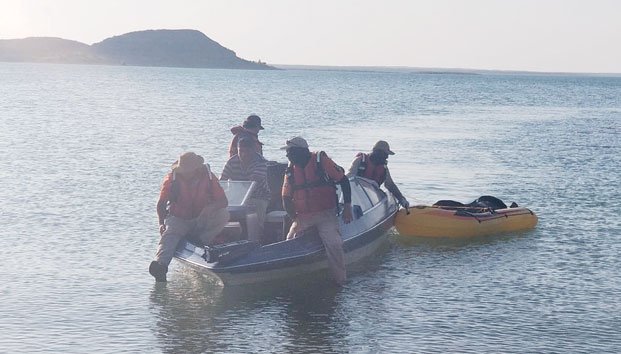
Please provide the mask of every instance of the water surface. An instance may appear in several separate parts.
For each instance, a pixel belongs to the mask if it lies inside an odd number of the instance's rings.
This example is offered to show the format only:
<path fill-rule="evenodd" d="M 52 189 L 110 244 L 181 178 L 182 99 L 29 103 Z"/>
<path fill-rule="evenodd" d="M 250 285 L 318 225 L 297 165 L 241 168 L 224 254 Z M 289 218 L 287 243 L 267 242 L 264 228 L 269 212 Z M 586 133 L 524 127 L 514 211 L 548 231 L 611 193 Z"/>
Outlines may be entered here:
<path fill-rule="evenodd" d="M 0 221 L 5 230 L 0 240 L 0 347 L 7 352 L 167 352 L 458 352 L 481 353 L 514 352 L 617 352 L 621 346 L 620 254 L 621 78 L 570 76 L 451 75 L 370 72 L 248 71 L 0 63 L 0 193 Z M 160 182 L 177 155 L 189 149 L 204 155 L 218 173 L 225 163 L 231 128 L 252 112 L 261 115 L 266 129 L 260 133 L 268 159 L 285 161 L 279 148 L 289 136 L 304 135 L 313 149 L 325 151 L 346 168 L 358 151 L 368 151 L 377 139 L 388 140 L 396 154 L 389 159 L 392 176 L 413 205 L 448 199 L 468 202 L 486 193 L 531 208 L 540 216 L 540 224 L 532 231 L 464 241 L 404 239 L 393 234 L 385 248 L 353 274 L 343 289 L 296 280 L 279 287 L 223 289 L 174 261 L 167 285 L 156 284 L 146 271 L 158 239 L 155 205 Z"/>

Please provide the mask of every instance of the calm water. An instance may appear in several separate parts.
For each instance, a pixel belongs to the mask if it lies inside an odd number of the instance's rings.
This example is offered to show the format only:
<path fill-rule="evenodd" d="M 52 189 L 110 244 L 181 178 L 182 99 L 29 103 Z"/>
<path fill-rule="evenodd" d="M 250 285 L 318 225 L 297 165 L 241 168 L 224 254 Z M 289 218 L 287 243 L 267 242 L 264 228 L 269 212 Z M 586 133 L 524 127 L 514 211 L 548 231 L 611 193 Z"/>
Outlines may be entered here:
<path fill-rule="evenodd" d="M 104 353 L 137 352 L 281 352 L 304 353 L 466 352 L 473 353 L 524 352 L 619 352 L 621 345 L 621 191 L 621 78 L 564 76 L 442 75 L 391 73 L 277 71 L 273 72 L 0 63 L 0 225 L 0 352 Z M 292 282 L 278 288 L 222 289 L 174 261 L 167 285 L 156 285 L 147 270 L 158 239 L 155 205 L 161 179 L 178 154 L 189 149 L 202 154 L 221 172 L 231 135 L 228 129 L 253 112 L 264 118 L 265 155 L 270 159 L 285 161 L 279 148 L 290 135 L 304 135 L 314 149 L 322 149 L 346 167 L 357 151 L 367 151 L 377 139 L 387 139 L 397 154 L 390 158 L 392 175 L 413 204 L 448 199 L 468 202 L 485 193 L 532 208 L 541 219 L 534 231 L 465 241 L 402 239 L 393 234 L 384 250 L 353 274 L 344 289 Z"/>

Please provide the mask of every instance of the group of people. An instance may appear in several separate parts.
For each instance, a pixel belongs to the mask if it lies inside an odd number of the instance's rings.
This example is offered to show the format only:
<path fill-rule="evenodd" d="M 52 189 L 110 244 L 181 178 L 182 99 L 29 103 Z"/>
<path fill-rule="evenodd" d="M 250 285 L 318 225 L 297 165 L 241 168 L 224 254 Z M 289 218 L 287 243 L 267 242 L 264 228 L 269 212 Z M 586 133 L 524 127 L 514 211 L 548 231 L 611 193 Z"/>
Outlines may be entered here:
<path fill-rule="evenodd" d="M 262 144 L 258 137 L 259 131 L 264 129 L 259 116 L 251 114 L 242 124 L 231 129 L 233 136 L 229 149 L 229 158 L 219 179 L 210 169 L 201 156 L 191 152 L 185 152 L 173 164 L 171 170 L 164 178 L 157 204 L 160 238 L 155 257 L 149 267 L 149 272 L 159 282 L 165 282 L 169 264 L 180 241 L 191 234 L 206 245 L 211 245 L 229 221 L 228 200 L 218 180 L 256 181 L 256 186 L 247 204 L 255 209 L 260 227 L 264 225 L 266 211 L 270 201 L 270 192 L 267 180 L 267 162 L 262 154 Z M 346 281 L 346 273 L 342 239 L 338 226 L 336 211 L 335 184 L 340 184 L 344 203 L 342 217 L 344 224 L 352 221 L 351 190 L 348 177 L 356 175 L 374 180 L 378 185 L 384 184 L 404 208 L 409 207 L 409 203 L 392 180 L 387 165 L 388 155 L 394 155 L 386 141 L 378 141 L 373 147 L 371 153 L 358 153 L 347 173 L 324 152 L 311 152 L 305 139 L 299 136 L 289 139 L 281 149 L 286 151 L 286 156 L 290 163 L 285 173 L 281 194 L 283 207 L 289 217 L 293 221 L 286 238 L 292 239 L 310 228 L 315 227 L 325 247 L 329 265 L 335 282 L 340 285 Z"/>

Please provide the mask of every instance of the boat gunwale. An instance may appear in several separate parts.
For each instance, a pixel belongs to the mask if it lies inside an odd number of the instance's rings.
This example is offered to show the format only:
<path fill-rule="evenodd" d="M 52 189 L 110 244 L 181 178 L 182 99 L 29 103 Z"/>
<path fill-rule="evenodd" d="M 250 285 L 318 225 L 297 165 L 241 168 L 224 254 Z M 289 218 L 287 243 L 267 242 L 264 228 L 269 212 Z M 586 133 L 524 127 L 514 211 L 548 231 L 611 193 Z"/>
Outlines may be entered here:
<path fill-rule="evenodd" d="M 209 271 L 215 274 L 222 272 L 247 273 L 244 269 L 251 268 L 261 268 L 283 264 L 312 264 L 317 260 L 322 261 L 324 257 L 317 257 L 326 251 L 323 245 L 320 241 L 310 252 L 301 254 L 250 263 L 218 266 L 218 262 L 207 263 L 203 264 L 190 260 L 191 259 L 174 256 L 179 260 L 196 265 L 196 266 Z M 394 218 L 399 209 L 395 206 L 394 210 L 388 213 L 370 228 L 343 239 L 343 248 L 346 253 L 354 251 L 373 242 L 367 242 L 349 250 L 347 246 L 366 234 L 373 232 L 380 228 L 385 228 L 384 224 Z M 390 206 L 390 196 L 386 195 L 384 199 L 364 213 L 367 213 L 378 207 Z M 197 254 L 196 249 L 202 249 L 201 247 L 194 244 L 189 241 L 185 240 L 183 247 L 185 250 L 187 243 L 195 247 L 193 254 Z M 275 243 L 258 247 L 260 248 L 269 247 L 287 242 L 296 241 L 294 240 L 285 240 Z M 384 233 L 390 231 L 389 226 Z M 383 234 L 382 234 L 374 239 L 380 238 Z"/>

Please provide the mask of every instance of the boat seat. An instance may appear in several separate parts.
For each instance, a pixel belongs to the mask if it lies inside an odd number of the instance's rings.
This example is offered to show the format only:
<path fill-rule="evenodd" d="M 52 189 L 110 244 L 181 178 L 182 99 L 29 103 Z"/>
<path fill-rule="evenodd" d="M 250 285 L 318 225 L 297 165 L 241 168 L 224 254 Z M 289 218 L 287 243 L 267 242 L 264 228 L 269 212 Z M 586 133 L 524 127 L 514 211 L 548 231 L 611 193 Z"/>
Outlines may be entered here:
<path fill-rule="evenodd" d="M 270 212 L 266 214 L 266 222 L 283 222 L 287 216 L 287 213 L 283 210 L 276 210 Z"/>
<path fill-rule="evenodd" d="M 240 235 L 241 233 L 242 227 L 240 223 L 241 222 L 233 221 L 229 221 L 225 227 L 225 229 L 230 230 L 239 230 Z"/>

